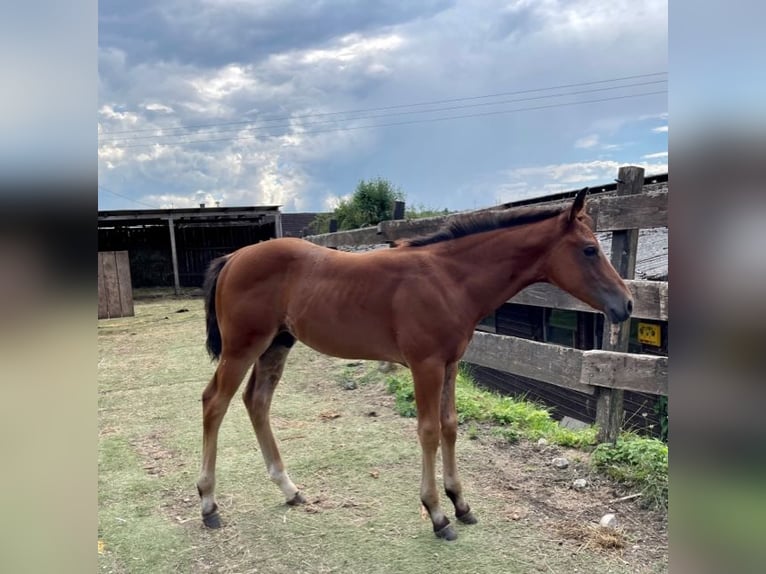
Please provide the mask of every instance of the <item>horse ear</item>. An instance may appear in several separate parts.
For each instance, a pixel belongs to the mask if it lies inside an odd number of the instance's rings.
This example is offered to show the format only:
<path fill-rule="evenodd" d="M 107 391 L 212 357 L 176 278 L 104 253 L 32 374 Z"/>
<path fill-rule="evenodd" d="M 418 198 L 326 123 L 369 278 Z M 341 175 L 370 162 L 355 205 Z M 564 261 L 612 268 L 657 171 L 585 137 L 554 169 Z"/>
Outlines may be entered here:
<path fill-rule="evenodd" d="M 572 222 L 580 215 L 584 212 L 585 204 L 585 197 L 589 190 L 589 188 L 585 187 L 578 192 L 573 203 L 571 210 L 570 209 L 569 221 Z"/>

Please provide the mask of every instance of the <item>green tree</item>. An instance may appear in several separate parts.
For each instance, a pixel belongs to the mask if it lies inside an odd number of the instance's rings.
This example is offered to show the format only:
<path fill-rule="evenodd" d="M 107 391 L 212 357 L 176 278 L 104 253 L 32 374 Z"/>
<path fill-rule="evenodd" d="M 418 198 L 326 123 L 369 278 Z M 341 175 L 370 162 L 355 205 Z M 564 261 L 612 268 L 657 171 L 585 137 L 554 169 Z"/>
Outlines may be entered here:
<path fill-rule="evenodd" d="M 339 230 L 349 230 L 377 224 L 381 221 L 392 219 L 395 201 L 404 201 L 404 193 L 384 178 L 377 178 L 369 181 L 361 180 L 353 194 L 348 200 L 342 200 L 332 213 L 316 219 L 313 226 L 317 233 L 328 232 L 330 219 L 337 219 Z"/>

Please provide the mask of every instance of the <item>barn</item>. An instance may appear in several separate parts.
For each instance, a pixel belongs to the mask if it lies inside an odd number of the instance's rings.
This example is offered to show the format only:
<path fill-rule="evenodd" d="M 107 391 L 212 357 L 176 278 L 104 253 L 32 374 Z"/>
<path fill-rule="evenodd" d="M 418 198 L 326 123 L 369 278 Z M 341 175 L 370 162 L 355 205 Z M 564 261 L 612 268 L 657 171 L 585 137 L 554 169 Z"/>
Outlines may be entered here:
<path fill-rule="evenodd" d="M 133 288 L 152 287 L 196 287 L 201 286 L 206 268 L 210 261 L 218 256 L 232 252 L 241 247 L 272 238 L 285 236 L 300 237 L 308 233 L 309 227 L 318 213 L 282 213 L 278 205 L 238 207 L 206 207 L 175 209 L 152 209 L 105 211 L 98 211 L 98 252 L 128 251 Z"/>

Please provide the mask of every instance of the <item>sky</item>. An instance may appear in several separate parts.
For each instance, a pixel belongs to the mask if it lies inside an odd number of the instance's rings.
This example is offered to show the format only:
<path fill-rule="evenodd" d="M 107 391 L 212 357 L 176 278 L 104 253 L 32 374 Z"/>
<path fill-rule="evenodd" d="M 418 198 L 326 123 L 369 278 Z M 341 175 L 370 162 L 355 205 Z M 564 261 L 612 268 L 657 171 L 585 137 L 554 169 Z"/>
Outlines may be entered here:
<path fill-rule="evenodd" d="M 668 1 L 446 0 L 404 1 L 318 0 L 106 0 L 99 3 L 98 165 L 100 210 L 207 206 L 282 205 L 285 212 L 329 211 L 363 179 L 385 178 L 405 193 L 407 205 L 433 209 L 465 210 L 613 181 L 620 165 L 643 165 L 648 175 L 668 172 Z"/>

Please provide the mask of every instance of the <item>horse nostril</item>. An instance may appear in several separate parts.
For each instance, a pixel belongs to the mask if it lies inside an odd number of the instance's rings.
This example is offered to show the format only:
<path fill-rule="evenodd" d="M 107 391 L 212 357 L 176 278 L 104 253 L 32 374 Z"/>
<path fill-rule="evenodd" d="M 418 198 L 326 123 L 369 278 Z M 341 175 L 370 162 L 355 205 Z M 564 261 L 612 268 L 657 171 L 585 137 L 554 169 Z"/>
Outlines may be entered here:
<path fill-rule="evenodd" d="M 633 304 L 632 300 L 628 300 L 626 308 L 628 313 L 628 314 L 632 314 L 633 308 Z"/>

